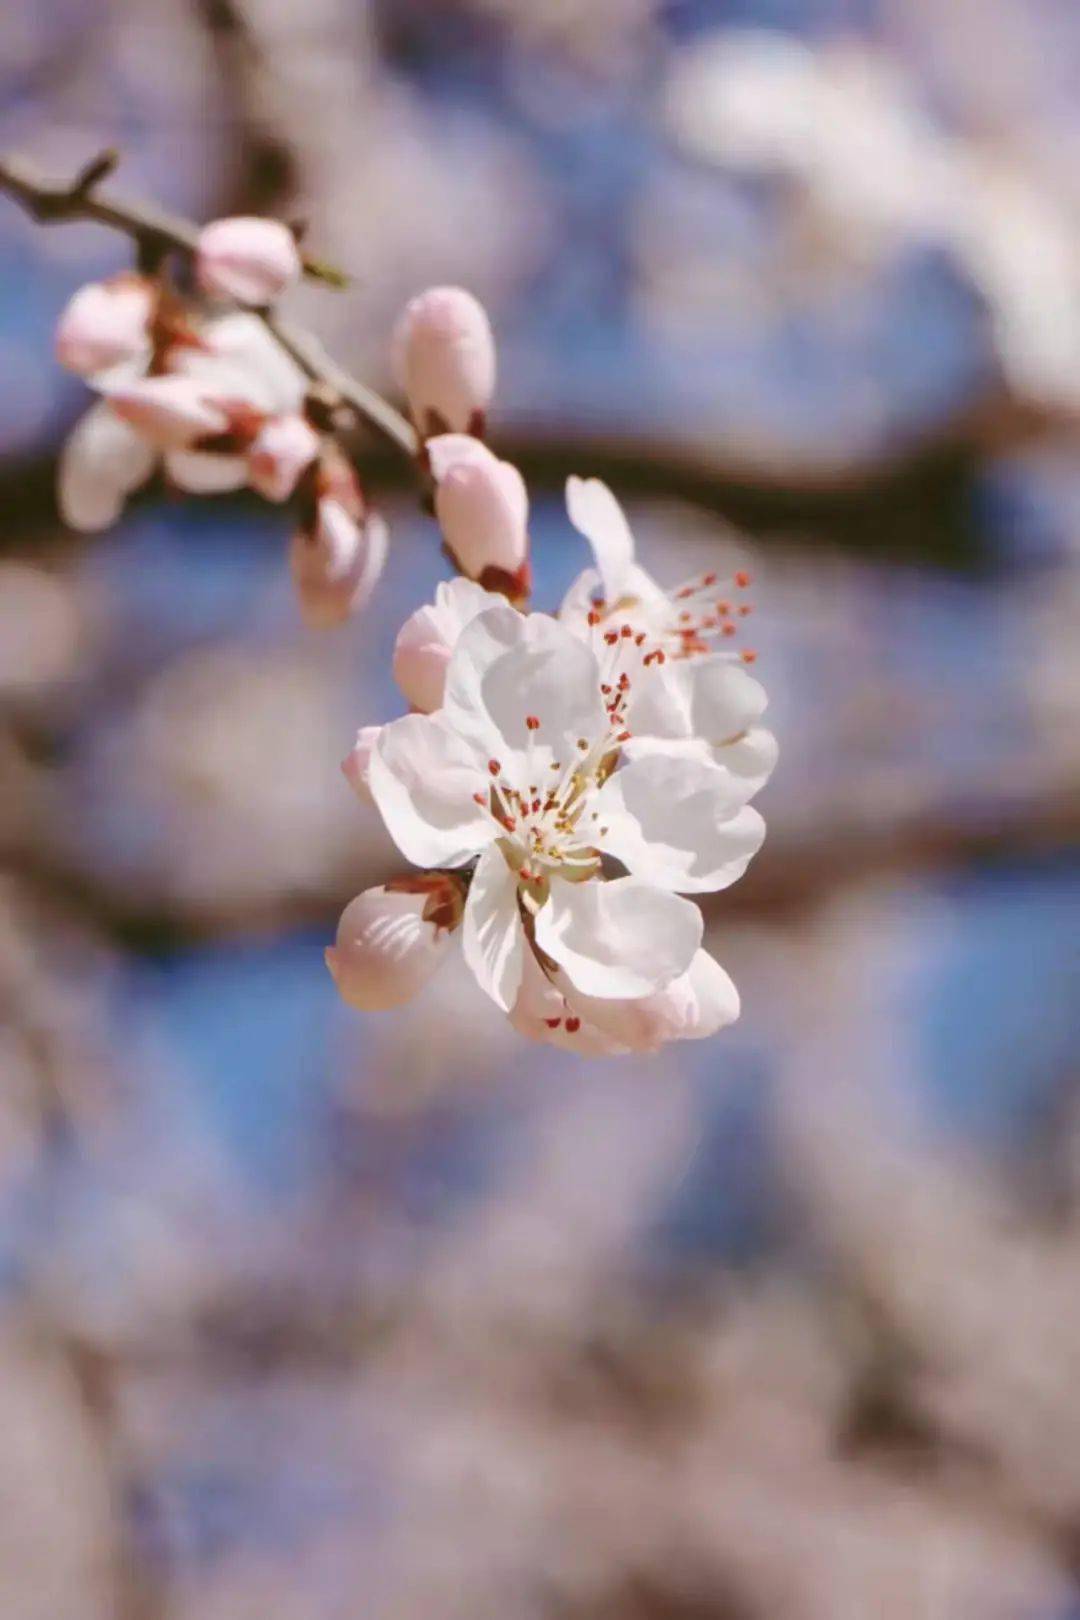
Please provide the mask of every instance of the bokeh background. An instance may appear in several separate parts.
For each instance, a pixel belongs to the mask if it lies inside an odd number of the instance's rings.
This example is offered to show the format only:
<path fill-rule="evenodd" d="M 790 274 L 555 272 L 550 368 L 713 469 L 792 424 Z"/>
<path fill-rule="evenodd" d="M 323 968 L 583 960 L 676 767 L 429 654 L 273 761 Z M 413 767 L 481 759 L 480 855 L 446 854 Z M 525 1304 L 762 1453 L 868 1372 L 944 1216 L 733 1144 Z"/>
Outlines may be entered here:
<path fill-rule="evenodd" d="M 109 142 L 125 153 L 119 184 L 200 218 L 254 208 L 309 220 L 311 246 L 353 273 L 351 291 L 304 290 L 294 310 L 367 380 L 386 383 L 389 322 L 405 298 L 432 281 L 463 281 L 490 304 L 503 365 L 492 438 L 531 480 L 538 605 L 551 606 L 586 558 L 559 504 L 567 472 L 603 474 L 630 503 L 647 563 L 674 581 L 738 543 L 756 578 L 753 635 L 783 757 L 762 802 L 771 837 L 746 881 L 708 906 L 710 943 L 742 987 L 743 1020 L 718 1040 L 606 1065 L 524 1046 L 451 966 L 406 1015 L 363 1018 L 339 1006 L 321 959 L 341 906 L 395 860 L 337 771 L 357 725 L 398 712 L 387 670 L 395 627 L 443 573 L 432 528 L 398 469 L 372 443 L 363 468 L 394 527 L 389 574 L 370 614 L 337 634 L 302 629 L 287 586 L 285 515 L 243 498 L 204 504 L 150 491 L 107 536 L 78 540 L 57 523 L 54 456 L 87 398 L 51 361 L 51 323 L 77 283 L 124 264 L 127 245 L 90 225 L 38 229 L 0 197 L 0 1615 L 9 1620 L 1069 1620 L 1080 1616 L 1080 627 L 1080 14 L 1073 0 L 10 0 L 0 20 L 0 146 L 65 175 Z"/>

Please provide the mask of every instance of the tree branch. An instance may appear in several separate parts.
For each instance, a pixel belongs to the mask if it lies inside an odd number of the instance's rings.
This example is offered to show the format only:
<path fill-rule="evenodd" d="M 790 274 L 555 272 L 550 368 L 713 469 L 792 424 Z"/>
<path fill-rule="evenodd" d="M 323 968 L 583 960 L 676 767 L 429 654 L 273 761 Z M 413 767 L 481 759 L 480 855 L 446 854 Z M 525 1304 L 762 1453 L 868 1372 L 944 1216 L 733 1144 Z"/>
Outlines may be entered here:
<path fill-rule="evenodd" d="M 96 222 L 128 236 L 145 256 L 177 254 L 189 260 L 197 249 L 198 229 L 192 223 L 154 207 L 102 196 L 98 186 L 116 168 L 116 154 L 106 151 L 89 162 L 71 182 L 49 180 L 31 166 L 17 160 L 0 159 L 0 191 L 6 191 L 38 222 L 46 224 L 83 220 Z M 252 311 L 303 373 L 417 466 L 419 443 L 411 424 L 386 399 L 334 363 L 311 334 L 281 318 L 272 308 Z"/>

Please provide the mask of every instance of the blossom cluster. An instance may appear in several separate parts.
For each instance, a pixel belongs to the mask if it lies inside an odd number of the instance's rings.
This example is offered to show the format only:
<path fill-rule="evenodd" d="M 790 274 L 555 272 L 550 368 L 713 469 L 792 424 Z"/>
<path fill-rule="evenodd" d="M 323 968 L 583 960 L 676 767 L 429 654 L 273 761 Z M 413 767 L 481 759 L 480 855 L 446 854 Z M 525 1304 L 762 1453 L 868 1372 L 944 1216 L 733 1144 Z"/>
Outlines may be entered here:
<path fill-rule="evenodd" d="M 497 369 L 494 341 L 485 310 L 462 288 L 432 288 L 407 304 L 394 335 L 395 370 L 410 412 L 418 469 L 429 487 L 446 554 L 458 573 L 400 627 L 392 666 L 410 713 L 361 730 L 343 769 L 359 796 L 374 807 L 412 870 L 352 900 L 326 961 L 345 1001 L 366 1011 L 402 1006 L 418 992 L 458 942 L 477 983 L 523 1036 L 593 1055 L 653 1050 L 670 1040 L 708 1036 L 738 1017 L 738 993 L 725 971 L 703 948 L 703 916 L 692 898 L 725 889 L 742 875 L 764 839 L 764 822 L 750 803 L 775 765 L 776 741 L 761 724 L 766 694 L 748 669 L 755 655 L 730 646 L 750 608 L 745 573 L 721 581 L 714 572 L 666 589 L 636 561 L 633 533 L 614 494 L 596 478 L 568 480 L 567 514 L 594 554 L 555 614 L 530 611 L 529 500 L 522 474 L 484 443 Z M 334 409 L 267 315 L 304 269 L 293 233 L 273 220 L 218 220 L 199 234 L 186 282 L 136 271 L 81 288 L 60 317 L 57 356 L 100 395 L 64 447 L 59 476 L 59 506 L 72 526 L 93 531 L 115 520 L 128 496 L 157 470 L 178 489 L 209 495 L 246 487 L 297 510 L 290 565 L 303 617 L 316 626 L 337 624 L 367 602 L 386 562 L 388 535 L 339 439 Z"/>
<path fill-rule="evenodd" d="M 343 769 L 360 796 L 375 805 L 399 850 L 418 870 L 359 896 L 346 908 L 327 962 L 345 1000 L 364 1010 L 401 1006 L 419 991 L 459 938 L 464 958 L 479 984 L 522 1035 L 591 1056 L 654 1050 L 670 1040 L 709 1036 L 738 1017 L 739 997 L 730 977 L 702 946 L 703 916 L 689 897 L 722 890 L 740 878 L 765 837 L 763 819 L 750 803 L 776 764 L 776 740 L 761 724 L 766 695 L 747 667 L 754 654 L 723 650 L 748 608 L 745 573 L 721 582 L 712 572 L 667 590 L 635 562 L 632 532 L 614 495 L 598 480 L 568 480 L 569 518 L 591 543 L 596 563 L 575 581 L 556 614 L 524 613 L 466 577 L 439 586 L 435 600 L 409 617 L 397 637 L 393 670 L 411 713 L 361 731 Z"/>

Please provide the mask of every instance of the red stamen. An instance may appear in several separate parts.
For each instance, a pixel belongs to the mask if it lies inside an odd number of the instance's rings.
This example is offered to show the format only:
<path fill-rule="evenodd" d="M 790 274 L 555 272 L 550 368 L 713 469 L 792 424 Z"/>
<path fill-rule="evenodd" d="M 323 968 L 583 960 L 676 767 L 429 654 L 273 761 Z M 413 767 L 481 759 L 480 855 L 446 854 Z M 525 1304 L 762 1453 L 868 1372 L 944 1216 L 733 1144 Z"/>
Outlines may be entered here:
<path fill-rule="evenodd" d="M 747 588 L 751 582 L 750 575 L 746 572 L 741 570 L 734 575 L 734 582 L 737 587 L 741 589 Z"/>
<path fill-rule="evenodd" d="M 526 717 L 526 725 L 529 731 L 534 731 L 538 730 L 540 726 L 540 719 L 534 715 L 530 715 Z"/>

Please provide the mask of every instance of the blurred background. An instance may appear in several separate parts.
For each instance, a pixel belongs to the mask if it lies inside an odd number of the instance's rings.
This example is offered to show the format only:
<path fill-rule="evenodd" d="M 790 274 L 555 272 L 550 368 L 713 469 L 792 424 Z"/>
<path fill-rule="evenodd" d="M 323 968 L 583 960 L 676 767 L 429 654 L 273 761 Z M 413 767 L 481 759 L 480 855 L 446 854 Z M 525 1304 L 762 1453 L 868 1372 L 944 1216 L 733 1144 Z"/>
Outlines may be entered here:
<path fill-rule="evenodd" d="M 492 308 L 502 363 L 492 442 L 522 465 L 535 495 L 536 604 L 550 607 L 587 559 L 560 506 L 567 473 L 601 474 L 629 501 L 647 564 L 668 581 L 710 564 L 735 523 L 755 577 L 753 636 L 783 753 L 762 802 L 771 836 L 746 881 L 709 904 L 710 944 L 742 989 L 743 1020 L 722 1037 L 646 1059 L 591 1063 L 522 1044 L 452 966 L 405 1015 L 360 1017 L 339 1005 L 321 958 L 344 902 L 397 863 L 337 770 L 358 725 L 399 712 L 388 668 L 395 628 L 445 571 L 406 478 L 373 443 L 362 464 L 395 538 L 374 610 L 340 633 L 303 630 L 286 579 L 287 516 L 245 498 L 198 503 L 150 491 L 107 536 L 81 541 L 58 525 L 52 490 L 56 451 L 88 396 L 51 361 L 51 325 L 77 284 L 125 264 L 128 245 L 93 226 L 35 227 L 0 197 L 0 1428 L 0 1615 L 10 1620 L 1076 1620 L 1080 1613 L 1080 461 L 1080 16 L 1074 0 L 84 0 L 12 0 L 0 21 L 0 145 L 65 176 L 109 142 L 126 156 L 117 187 L 202 218 L 243 209 L 308 219 L 310 248 L 352 272 L 351 291 L 304 290 L 293 307 L 360 376 L 386 384 L 389 322 L 429 282 L 462 281 Z"/>

